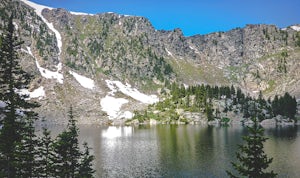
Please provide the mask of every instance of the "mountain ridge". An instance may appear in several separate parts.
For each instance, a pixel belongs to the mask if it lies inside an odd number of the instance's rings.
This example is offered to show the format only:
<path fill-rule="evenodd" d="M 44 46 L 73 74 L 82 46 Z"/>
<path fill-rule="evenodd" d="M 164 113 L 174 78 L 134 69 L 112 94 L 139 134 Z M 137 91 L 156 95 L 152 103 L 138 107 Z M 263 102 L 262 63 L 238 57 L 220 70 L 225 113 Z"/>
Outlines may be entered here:
<path fill-rule="evenodd" d="M 261 89 L 266 97 L 282 94 L 287 91 L 299 98 L 300 92 L 297 88 L 300 84 L 299 64 L 300 54 L 300 33 L 292 27 L 299 27 L 295 24 L 283 30 L 273 25 L 248 25 L 243 28 L 238 28 L 225 32 L 217 32 L 204 35 L 185 37 L 180 29 L 176 29 L 169 31 L 155 29 L 147 18 L 142 17 L 128 16 L 111 13 L 98 14 L 94 15 L 74 14 L 63 9 L 46 9 L 40 10 L 42 17 L 35 13 L 34 9 L 21 1 L 5 1 L 1 9 L 10 7 L 16 18 L 15 23 L 18 27 L 18 33 L 24 42 L 20 55 L 22 66 L 28 71 L 36 76 L 31 86 L 32 91 L 42 86 L 45 88 L 45 97 L 41 99 L 42 107 L 40 111 L 48 118 L 58 118 L 63 117 L 64 108 L 68 108 L 69 104 L 73 103 L 79 112 L 82 123 L 108 123 L 106 114 L 100 104 L 102 99 L 106 97 L 111 90 L 105 81 L 121 81 L 124 86 L 131 84 L 132 87 L 149 93 L 158 95 L 166 83 L 175 82 L 191 85 L 204 83 L 214 85 L 232 85 L 241 87 L 243 91 L 255 96 Z M 121 112 L 137 110 L 146 105 L 119 91 L 116 98 L 128 99 L 128 103 L 122 104 L 120 108 Z M 71 73 L 74 72 L 95 81 L 95 87 L 91 89 L 84 88 Z M 63 82 L 50 78 L 54 76 L 45 77 L 47 72 L 56 72 L 63 76 Z M 57 32 L 61 35 L 61 46 L 59 42 Z M 53 25 L 53 29 L 49 27 L 49 23 Z M 1 20 L 3 25 L 4 20 L 2 16 Z M 58 65 L 62 64 L 61 71 Z"/>

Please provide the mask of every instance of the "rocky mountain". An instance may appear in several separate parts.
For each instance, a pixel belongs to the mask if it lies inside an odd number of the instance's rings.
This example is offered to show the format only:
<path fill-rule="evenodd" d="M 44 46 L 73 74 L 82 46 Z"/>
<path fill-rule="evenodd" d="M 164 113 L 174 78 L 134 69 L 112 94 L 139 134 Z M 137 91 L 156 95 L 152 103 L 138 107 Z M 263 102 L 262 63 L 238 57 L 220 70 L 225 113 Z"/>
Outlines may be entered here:
<path fill-rule="evenodd" d="M 25 42 L 19 52 L 22 65 L 24 69 L 35 76 L 28 92 L 32 99 L 38 100 L 43 106 L 38 110 L 49 122 L 64 123 L 66 109 L 72 104 L 78 115 L 80 123 L 108 123 L 119 119 L 132 117 L 132 112 L 157 101 L 161 90 L 166 84 L 174 81 L 188 85 L 204 83 L 214 85 L 232 85 L 241 87 L 243 91 L 255 96 L 261 90 L 266 97 L 288 92 L 300 99 L 300 32 L 300 25 L 293 25 L 284 29 L 279 28 L 273 25 L 248 25 L 243 28 L 237 28 L 229 31 L 185 37 L 180 29 L 175 29 L 171 31 L 156 30 L 147 19 L 143 17 L 129 16 L 112 13 L 97 14 L 93 15 L 89 14 L 69 12 L 63 9 L 55 9 L 39 5 L 26 0 L 2 0 L 1 7 L 0 29 L 4 28 L 8 14 L 12 13 L 15 18 L 16 35 Z"/>

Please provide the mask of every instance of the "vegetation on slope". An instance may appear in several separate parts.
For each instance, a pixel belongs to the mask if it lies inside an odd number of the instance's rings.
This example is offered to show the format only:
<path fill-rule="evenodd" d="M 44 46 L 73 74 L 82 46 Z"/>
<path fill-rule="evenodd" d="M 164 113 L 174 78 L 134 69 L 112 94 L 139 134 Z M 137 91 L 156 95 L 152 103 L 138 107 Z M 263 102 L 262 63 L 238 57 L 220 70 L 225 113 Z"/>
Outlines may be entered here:
<path fill-rule="evenodd" d="M 198 113 L 200 117 L 204 118 L 208 121 L 227 122 L 234 118 L 229 118 L 229 112 L 231 116 L 242 117 L 247 120 L 255 115 L 259 121 L 263 121 L 265 119 L 270 119 L 280 115 L 289 120 L 296 120 L 295 116 L 297 109 L 297 103 L 295 97 L 292 97 L 288 92 L 283 96 L 275 96 L 272 101 L 270 97 L 268 100 L 264 100 L 261 91 L 258 98 L 254 98 L 248 95 L 245 95 L 240 88 L 224 86 L 219 87 L 206 85 L 188 86 L 180 85 L 173 83 L 165 92 L 163 100 L 155 104 L 149 106 L 147 110 L 140 112 L 136 112 L 133 120 L 137 119 L 141 122 L 152 119 L 166 123 L 189 123 L 190 120 L 186 117 L 186 113 Z M 253 105 L 256 106 L 254 111 Z"/>

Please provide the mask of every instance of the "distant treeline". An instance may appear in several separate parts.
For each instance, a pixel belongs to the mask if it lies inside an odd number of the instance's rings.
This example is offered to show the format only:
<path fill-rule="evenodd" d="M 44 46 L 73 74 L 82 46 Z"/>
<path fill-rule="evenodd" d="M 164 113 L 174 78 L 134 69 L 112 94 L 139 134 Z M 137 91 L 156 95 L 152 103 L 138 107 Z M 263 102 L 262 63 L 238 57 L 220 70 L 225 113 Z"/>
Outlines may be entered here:
<path fill-rule="evenodd" d="M 180 117 L 176 111 L 178 109 L 182 109 L 185 111 L 204 113 L 209 121 L 212 121 L 216 119 L 225 119 L 220 116 L 223 113 L 233 112 L 240 115 L 246 119 L 254 117 L 258 118 L 258 122 L 266 119 L 270 119 L 280 115 L 287 119 L 287 118 L 296 120 L 295 115 L 297 111 L 297 103 L 295 97 L 292 97 L 288 92 L 281 96 L 276 95 L 273 99 L 269 98 L 266 100 L 263 96 L 261 91 L 257 98 L 252 97 L 249 95 L 244 94 L 240 88 L 236 88 L 232 86 L 215 86 L 205 85 L 185 86 L 182 84 L 173 83 L 166 86 L 167 89 L 163 90 L 164 99 L 150 107 L 143 112 L 135 112 L 135 117 L 132 119 L 137 119 L 141 122 L 148 118 L 160 120 L 167 117 L 173 120 L 178 120 Z M 159 111 L 159 114 L 155 114 L 153 110 Z"/>
<path fill-rule="evenodd" d="M 246 118 L 254 117 L 256 115 L 260 121 L 264 119 L 272 118 L 278 115 L 281 115 L 287 118 L 295 119 L 295 115 L 297 111 L 297 103 L 295 97 L 293 97 L 288 93 L 286 93 L 282 96 L 275 95 L 274 99 L 268 98 L 267 100 L 263 98 L 262 92 L 260 92 L 258 97 L 254 98 L 249 95 L 245 95 L 240 88 L 231 87 L 227 86 L 216 86 L 204 85 L 190 86 L 186 87 L 182 85 L 172 84 L 170 88 L 171 88 L 171 100 L 182 107 L 191 108 L 198 110 L 202 110 L 207 111 L 211 109 L 212 105 L 212 99 L 219 100 L 225 100 L 225 106 L 224 110 L 219 112 L 225 112 L 232 111 L 234 105 L 235 107 L 235 112 L 239 111 L 239 112 L 243 113 L 243 117 Z M 190 96 L 194 96 L 192 103 Z"/>

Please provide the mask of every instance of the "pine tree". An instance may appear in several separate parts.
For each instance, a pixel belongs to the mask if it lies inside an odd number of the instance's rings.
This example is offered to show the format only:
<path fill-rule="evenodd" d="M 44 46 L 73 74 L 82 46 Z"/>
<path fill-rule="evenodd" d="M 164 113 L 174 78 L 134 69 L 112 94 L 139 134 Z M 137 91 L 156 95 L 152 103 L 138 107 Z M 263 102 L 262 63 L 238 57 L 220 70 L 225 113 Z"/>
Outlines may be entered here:
<path fill-rule="evenodd" d="M 81 162 L 80 161 L 79 173 L 79 177 L 84 178 L 89 178 L 93 177 L 93 175 L 95 171 L 92 167 L 93 166 L 92 163 L 94 159 L 94 156 L 89 154 L 91 153 L 89 152 L 90 148 L 88 146 L 86 142 L 83 144 L 84 148 L 84 152 L 82 156 L 83 156 Z"/>
<path fill-rule="evenodd" d="M 54 144 L 54 149 L 56 156 L 54 166 L 55 170 L 54 170 L 56 175 L 60 177 L 74 177 L 79 174 L 78 173 L 80 155 L 81 155 L 79 148 L 78 141 L 78 133 L 79 129 L 77 128 L 75 119 L 74 119 L 72 107 L 70 107 L 68 118 L 69 116 L 69 119 L 67 129 L 60 134 L 58 136 Z"/>
<path fill-rule="evenodd" d="M 244 145 L 239 145 L 239 148 L 240 152 L 237 152 L 236 155 L 239 162 L 240 163 L 232 163 L 233 168 L 238 172 L 239 176 L 235 176 L 232 172 L 228 171 L 226 171 L 229 176 L 232 177 L 238 177 L 263 178 L 271 178 L 276 176 L 277 174 L 272 171 L 271 172 L 267 172 L 265 171 L 269 166 L 273 159 L 271 158 L 267 158 L 267 155 L 264 153 L 263 148 L 263 143 L 268 139 L 263 136 L 264 130 L 260 127 L 256 118 L 257 117 L 253 117 L 251 120 L 255 123 L 252 127 L 248 127 L 249 133 L 251 135 L 243 137 L 243 140 L 247 143 Z"/>
<path fill-rule="evenodd" d="M 208 104 L 205 105 L 205 111 L 208 121 L 213 121 L 214 120 L 213 111 L 214 111 L 212 107 L 212 104 L 211 99 Z"/>
<path fill-rule="evenodd" d="M 56 175 L 54 174 L 53 173 L 53 169 L 55 154 L 54 156 L 53 143 L 54 143 L 50 135 L 50 131 L 46 128 L 44 126 L 42 136 L 39 140 L 38 151 L 39 156 L 37 168 L 38 177 L 51 177 Z"/>
<path fill-rule="evenodd" d="M 22 143 L 26 142 L 28 130 L 24 126 L 29 127 L 33 115 L 32 112 L 25 112 L 39 106 L 35 103 L 27 101 L 28 96 L 17 93 L 20 89 L 26 89 L 30 81 L 31 77 L 24 71 L 22 69 L 19 64 L 19 60 L 17 54 L 17 48 L 19 48 L 22 43 L 18 41 L 18 39 L 14 33 L 13 16 L 11 15 L 9 19 L 7 27 L 4 32 L 4 34 L 1 38 L 0 63 L 0 99 L 5 105 L 2 111 L 2 116 L 1 121 L 2 127 L 0 131 L 0 168 L 1 176 L 8 177 L 16 177 L 16 172 L 21 164 L 17 160 L 21 158 L 16 157 L 23 154 L 17 152 L 17 146 L 20 147 Z M 29 125 L 27 124 L 29 119 Z"/>
<path fill-rule="evenodd" d="M 17 167 L 16 165 L 17 170 L 16 171 L 17 177 L 37 177 L 36 173 L 37 173 L 36 169 L 37 165 L 37 152 L 36 147 L 38 146 L 38 142 L 37 138 L 35 134 L 35 129 L 33 124 L 34 122 L 34 118 L 33 120 L 34 116 L 26 123 L 24 123 L 25 125 L 23 132 L 23 137 L 20 143 L 17 144 L 16 149 L 16 161 Z"/>

